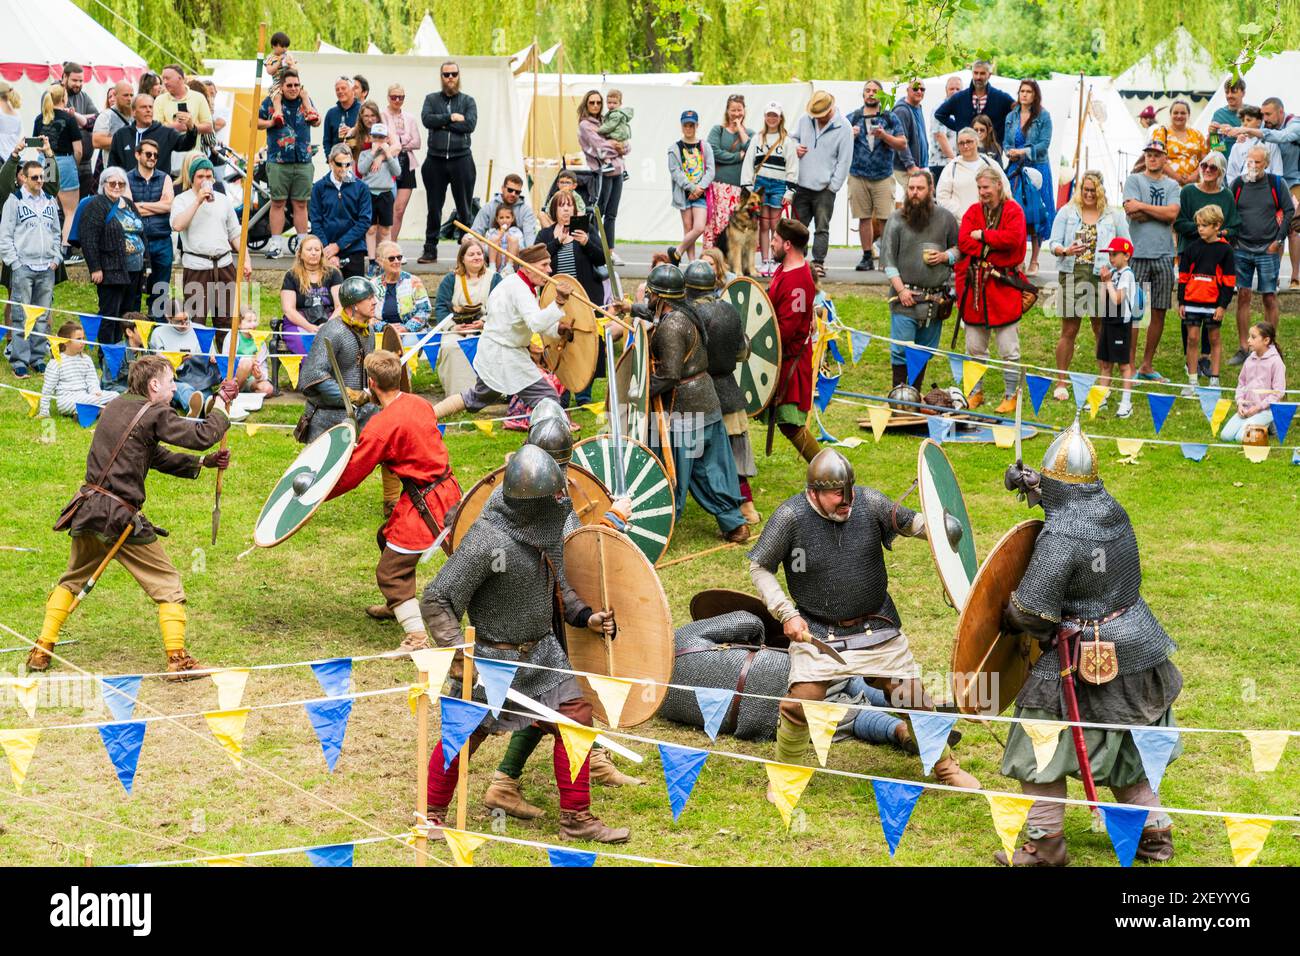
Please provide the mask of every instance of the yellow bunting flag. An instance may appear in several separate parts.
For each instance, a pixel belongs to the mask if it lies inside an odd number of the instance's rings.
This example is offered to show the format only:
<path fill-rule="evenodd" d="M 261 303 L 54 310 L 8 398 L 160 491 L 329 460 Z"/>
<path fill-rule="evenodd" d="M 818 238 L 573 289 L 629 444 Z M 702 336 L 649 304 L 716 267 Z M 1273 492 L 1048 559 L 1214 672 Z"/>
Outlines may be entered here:
<path fill-rule="evenodd" d="M 20 393 L 27 403 L 29 407 L 29 417 L 35 417 L 38 413 L 41 394 L 33 391 L 20 389 Z"/>
<path fill-rule="evenodd" d="M 603 424 L 606 418 L 606 412 L 604 403 L 600 402 L 592 402 L 581 407 L 596 416 L 598 424 Z"/>
<path fill-rule="evenodd" d="M 1015 441 L 1015 425 L 1001 425 L 995 424 L 991 426 L 996 447 L 1001 448 L 1013 448 Z"/>
<path fill-rule="evenodd" d="M 486 837 L 459 831 L 448 830 L 444 828 L 441 832 L 452 853 L 453 861 L 456 866 L 470 867 L 474 865 L 473 858 L 474 851 L 487 841 Z"/>
<path fill-rule="evenodd" d="M 1217 403 L 1211 418 L 1210 424 L 1212 435 L 1218 435 L 1220 428 L 1230 412 L 1234 405 L 1234 400 L 1227 398 L 1221 398 Z"/>
<path fill-rule="evenodd" d="M 14 730 L 0 730 L 0 745 L 3 749 L 8 760 L 12 781 L 16 792 L 21 792 L 41 731 L 36 728 Z"/>
<path fill-rule="evenodd" d="M 1261 463 L 1269 458 L 1270 446 L 1264 445 L 1243 445 L 1243 451 L 1247 459 L 1253 463 Z"/>
<path fill-rule="evenodd" d="M 1089 408 L 1090 418 L 1095 418 L 1103 402 L 1107 400 L 1110 392 L 1110 388 L 1097 385 L 1093 385 L 1089 390 L 1086 398 L 1086 402 Z"/>
<path fill-rule="evenodd" d="M 844 705 L 820 701 L 803 700 L 802 705 L 813 746 L 822 767 L 826 766 L 830 745 L 840 721 L 846 715 L 848 708 Z"/>
<path fill-rule="evenodd" d="M 206 858 L 201 862 L 210 867 L 243 867 L 247 866 L 246 860 L 244 855 L 233 855 L 229 856 Z"/>
<path fill-rule="evenodd" d="M 62 346 L 68 342 L 68 338 L 52 335 L 48 337 L 52 358 L 56 361 L 61 361 L 62 357 Z"/>
<path fill-rule="evenodd" d="M 203 713 L 212 733 L 218 742 L 228 753 L 235 765 L 242 768 L 242 741 L 249 709 L 243 709 Z"/>
<path fill-rule="evenodd" d="M 986 364 L 968 360 L 963 363 L 962 376 L 962 391 L 968 398 L 974 388 L 982 379 L 989 368 Z"/>
<path fill-rule="evenodd" d="M 544 343 L 539 333 L 534 333 L 530 341 L 530 347 L 540 350 L 544 348 Z"/>
<path fill-rule="evenodd" d="M 289 380 L 291 388 L 297 388 L 300 367 L 303 356 L 299 355 L 284 355 L 276 357 Z"/>
<path fill-rule="evenodd" d="M 1031 741 L 1034 752 L 1037 772 L 1041 774 L 1051 761 L 1056 751 L 1061 733 L 1068 725 L 1064 722 L 1052 721 L 1024 721 L 1021 726 Z"/>
<path fill-rule="evenodd" d="M 1275 771 L 1279 763 L 1290 736 L 1286 731 L 1242 731 L 1250 744 L 1253 768 L 1256 773 L 1267 773 Z"/>
<path fill-rule="evenodd" d="M 168 351 L 164 350 L 159 353 L 167 359 L 172 366 L 174 370 L 178 369 L 180 365 L 186 357 L 185 353 L 178 351 Z"/>
<path fill-rule="evenodd" d="M 417 372 L 419 367 L 420 349 L 412 349 L 406 363 L 409 375 L 414 376 Z"/>
<path fill-rule="evenodd" d="M 490 420 L 474 420 L 473 425 L 484 434 L 490 437 L 494 432 L 494 423 Z"/>
<path fill-rule="evenodd" d="M 892 413 L 888 406 L 868 406 L 868 413 L 871 427 L 875 441 L 879 442 L 884 433 Z"/>
<path fill-rule="evenodd" d="M 218 706 L 221 711 L 233 711 L 240 707 L 245 688 L 250 672 L 248 668 L 231 668 L 209 674 L 211 679 L 217 690 L 218 700 Z"/>
<path fill-rule="evenodd" d="M 1120 438 L 1115 440 L 1119 453 L 1129 459 L 1136 459 L 1144 444 L 1144 440 L 1139 438 Z"/>
<path fill-rule="evenodd" d="M 427 686 L 433 692 L 431 696 L 436 696 L 445 681 L 456 652 L 456 648 L 426 648 L 411 652 L 410 656 L 418 672 L 427 675 Z"/>
<path fill-rule="evenodd" d="M 144 319 L 137 319 L 134 323 L 136 329 L 141 339 L 141 342 L 144 347 L 148 347 L 151 334 L 154 323 Z"/>
<path fill-rule="evenodd" d="M 1033 802 L 1031 798 L 985 794 L 990 806 L 995 827 L 1001 843 L 1009 858 L 1014 854 L 1016 841 Z"/>
<path fill-rule="evenodd" d="M 14 678 L 9 682 L 13 689 L 15 696 L 30 718 L 35 718 L 37 707 L 39 680 L 35 677 Z"/>
<path fill-rule="evenodd" d="M 255 329 L 250 331 L 249 334 L 255 345 L 259 350 L 265 345 L 271 334 L 270 330 Z"/>
<path fill-rule="evenodd" d="M 611 727 L 617 727 L 625 703 L 634 682 L 622 679 L 597 675 L 588 675 L 586 679 L 596 694 L 605 712 L 605 723 Z"/>
<path fill-rule="evenodd" d="M 1275 821 L 1255 818 L 1223 817 L 1226 827 L 1235 865 L 1244 867 L 1253 864 L 1261 851 Z"/>
<path fill-rule="evenodd" d="M 575 782 L 577 776 L 586 760 L 597 735 L 596 728 L 562 722 L 557 722 L 561 737 L 569 762 L 571 782 Z"/>
<path fill-rule="evenodd" d="M 255 436 L 261 428 L 263 424 L 255 423 L 250 423 L 246 422 L 244 426 L 246 433 L 249 437 Z"/>
<path fill-rule="evenodd" d="M 418 701 L 420 697 L 428 692 L 428 688 L 417 684 L 409 685 L 408 692 L 408 705 L 412 715 L 416 715 Z"/>
<path fill-rule="evenodd" d="M 25 316 L 24 329 L 24 337 L 30 336 L 36 323 L 45 311 L 41 306 L 28 305 L 23 306 Z"/>
<path fill-rule="evenodd" d="M 842 439 L 837 443 L 839 447 L 856 448 L 862 444 L 863 444 L 863 440 L 855 436 L 853 436 Z"/>
<path fill-rule="evenodd" d="M 769 791 L 787 829 L 790 825 L 793 811 L 813 773 L 813 768 L 765 762 L 769 783 Z"/>

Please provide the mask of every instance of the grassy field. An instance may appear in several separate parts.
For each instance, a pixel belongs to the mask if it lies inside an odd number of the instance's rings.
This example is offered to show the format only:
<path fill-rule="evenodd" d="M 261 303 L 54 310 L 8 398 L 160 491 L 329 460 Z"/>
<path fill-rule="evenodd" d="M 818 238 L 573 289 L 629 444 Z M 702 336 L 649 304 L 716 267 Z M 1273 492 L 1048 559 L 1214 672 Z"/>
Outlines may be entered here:
<path fill-rule="evenodd" d="M 202 719 L 150 725 L 131 797 L 123 794 L 95 730 L 56 730 L 43 734 L 22 794 L 43 804 L 23 802 L 0 786 L 0 858 L 13 865 L 77 862 L 86 843 L 100 864 L 183 858 L 345 841 L 404 831 L 413 810 L 415 725 L 402 693 L 356 701 L 337 772 L 327 773 L 318 743 L 301 708 L 254 710 L 248 719 L 242 772 L 213 744 Z M 1176 659 L 1187 680 L 1176 714 L 1184 726 L 1248 729 L 1297 728 L 1296 536 L 1300 474 L 1279 451 L 1259 466 L 1228 449 L 1213 449 L 1203 463 L 1187 462 L 1176 447 L 1146 446 L 1136 463 L 1120 464 L 1114 442 L 1098 442 L 1102 475 L 1132 517 L 1144 552 L 1144 595 L 1180 647 Z M 286 545 L 239 560 L 266 493 L 299 448 L 285 430 L 230 434 L 235 464 L 226 476 L 221 540 L 208 547 L 213 474 L 192 482 L 158 476 L 150 478 L 147 514 L 172 532 L 165 546 L 184 576 L 189 602 L 189 648 L 206 664 L 235 666 L 381 653 L 397 645 L 396 628 L 367 619 L 362 608 L 376 599 L 374 533 L 380 519 L 378 478 L 326 508 Z M 694 864 L 841 865 L 889 863 L 868 782 L 816 775 L 799 803 L 799 824 L 788 834 L 763 795 L 765 779 L 760 765 L 711 757 L 680 822 L 672 823 L 654 748 L 643 746 L 645 787 L 596 791 L 594 809 L 608 822 L 634 829 L 626 852 Z M 15 392 L 0 392 L 0 498 L 8 502 L 0 545 L 35 548 L 35 554 L 0 550 L 0 622 L 31 638 L 39 632 L 44 599 L 65 565 L 68 541 L 49 527 L 80 481 L 91 434 L 70 421 L 35 422 Z M 1254 774 L 1244 737 L 1202 734 L 1185 736 L 1186 752 L 1166 775 L 1161 797 L 1175 807 L 1281 814 L 1300 813 L 1300 749 L 1293 743 L 1275 774 Z M 153 607 L 128 575 L 115 567 L 64 630 L 69 658 L 94 673 L 125 674 L 162 669 L 163 657 Z M 984 798 L 931 792 L 919 802 L 895 860 L 898 865 L 984 866 L 998 845 Z M 920 663 L 928 670 L 947 668 L 955 625 L 924 542 L 902 540 L 889 558 L 893 593 Z M 981 555 L 1027 511 L 1000 487 L 1010 453 L 990 446 L 954 445 L 947 449 L 963 487 Z M 857 423 L 863 409 L 834 402 L 824 420 L 833 435 L 868 439 L 849 453 L 861 482 L 901 496 L 916 475 L 917 438 L 891 434 L 878 444 Z M 740 550 L 729 550 L 664 570 L 663 581 L 677 624 L 686 620 L 690 596 L 708 587 L 750 588 Z M 498 465 L 520 436 L 453 428 L 447 439 L 462 488 Z M 1177 816 L 1177 865 L 1230 865 L 1224 825 L 1217 817 Z M 548 814 L 535 824 L 508 821 L 505 835 L 553 842 L 558 810 L 546 743 L 524 774 L 525 790 Z M 831 767 L 919 780 L 919 761 L 891 749 L 844 742 L 831 749 Z M 308 668 L 252 672 L 244 699 L 249 706 L 314 697 L 321 691 Z M 763 514 L 801 487 L 803 466 L 780 440 L 752 486 Z M 208 680 L 173 686 L 147 678 L 139 699 L 169 715 L 216 709 L 215 690 Z M 1015 790 L 1015 783 L 998 775 L 1001 745 L 979 724 L 963 723 L 959 757 L 989 788 Z M 1115 866 L 1107 836 L 1089 832 L 1087 814 L 1075 807 L 1067 815 L 1071 855 L 1077 864 Z M 670 559 L 716 545 L 716 524 L 692 502 L 673 536 Z M 840 382 L 847 389 L 879 394 L 889 386 L 885 345 L 876 342 Z M 357 663 L 353 683 L 358 691 L 402 687 L 414 677 L 409 662 Z M 1209 429 L 1196 401 L 1178 401 L 1160 437 L 1210 442 Z M 887 334 L 884 302 L 845 293 L 836 299 L 844 322 Z M 492 825 L 478 801 L 505 740 L 487 743 L 471 774 L 471 829 Z M 1057 324 L 1035 312 L 1022 327 L 1025 360 L 1046 365 Z M 1259 858 L 1262 865 L 1300 864 L 1299 826 L 1279 824 Z M 104 719 L 97 712 L 43 692 L 38 726 Z M 1127 423 L 1104 411 L 1092 428 L 1103 435 L 1154 436 L 1142 400 Z M 478 851 L 479 864 L 545 864 L 540 851 L 495 844 Z M 690 746 L 707 746 L 704 733 L 655 719 L 637 733 Z M 409 864 L 410 851 L 392 842 L 357 848 L 357 865 Z M 55 305 L 94 309 L 88 286 L 60 286 Z M 0 728 L 32 725 L 10 693 L 0 699 Z M 717 748 L 771 757 L 775 747 L 721 738 Z M 1065 425 L 1074 407 L 1047 399 L 1043 419 Z M 1171 376 L 1178 366 L 1175 329 L 1158 366 Z M 257 420 L 293 422 L 298 408 L 277 405 Z M 1074 368 L 1095 372 L 1085 333 Z M 1042 434 L 1025 445 L 1026 458 L 1035 463 L 1048 443 Z M 1282 345 L 1300 356 L 1300 337 L 1291 318 Z M 264 865 L 302 865 L 300 855 L 257 860 Z M 0 666 L 13 674 L 24 655 L 0 655 Z M 437 387 L 428 370 L 420 371 L 417 389 Z M 947 384 L 948 368 L 932 366 L 930 378 Z M 582 413 L 583 435 L 597 431 L 593 416 Z"/>

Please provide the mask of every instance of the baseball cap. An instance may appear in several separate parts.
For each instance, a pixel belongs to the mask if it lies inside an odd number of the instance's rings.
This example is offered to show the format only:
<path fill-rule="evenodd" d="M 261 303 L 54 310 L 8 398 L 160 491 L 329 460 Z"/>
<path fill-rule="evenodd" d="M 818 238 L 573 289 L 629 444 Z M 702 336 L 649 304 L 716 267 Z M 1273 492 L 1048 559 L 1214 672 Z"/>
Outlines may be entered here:
<path fill-rule="evenodd" d="M 1155 151 L 1163 154 L 1167 154 L 1167 149 L 1164 143 L 1158 139 L 1152 139 L 1143 149 L 1143 151 Z"/>
<path fill-rule="evenodd" d="M 372 125 L 370 132 L 373 138 L 384 138 L 388 136 L 388 132 L 385 124 L 377 123 Z"/>
<path fill-rule="evenodd" d="M 688 109 L 682 112 L 680 119 L 681 124 L 691 123 L 698 124 L 699 119 L 698 114 L 696 111 Z"/>
<path fill-rule="evenodd" d="M 784 113 L 782 105 L 776 101 L 769 101 L 764 108 L 764 114 L 770 113 L 774 113 L 780 116 L 784 116 Z"/>
<path fill-rule="evenodd" d="M 1124 237 L 1116 236 L 1111 241 L 1104 251 L 1108 253 L 1121 253 L 1127 255 L 1132 256 L 1134 248 L 1130 240 Z"/>

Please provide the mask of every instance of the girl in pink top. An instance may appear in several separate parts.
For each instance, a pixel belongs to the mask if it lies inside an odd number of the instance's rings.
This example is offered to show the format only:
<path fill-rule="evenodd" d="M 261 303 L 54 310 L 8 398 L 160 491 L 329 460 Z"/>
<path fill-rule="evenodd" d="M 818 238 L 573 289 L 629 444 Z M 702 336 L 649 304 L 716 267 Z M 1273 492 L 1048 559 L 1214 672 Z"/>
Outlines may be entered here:
<path fill-rule="evenodd" d="M 392 141 L 400 145 L 400 173 L 397 179 L 397 189 L 390 235 L 394 241 L 399 240 L 405 211 L 415 187 L 417 165 L 415 154 L 422 146 L 420 124 L 411 113 L 404 111 L 406 93 L 402 84 L 394 84 L 388 88 L 387 103 L 380 120 L 387 128 Z"/>
<path fill-rule="evenodd" d="M 1224 442 L 1240 442 L 1248 425 L 1262 424 L 1268 426 L 1273 425 L 1272 403 L 1282 399 L 1285 393 L 1285 368 L 1281 354 L 1276 345 L 1276 331 L 1269 322 L 1258 322 L 1250 328 L 1247 340 L 1248 356 L 1242 366 L 1236 391 L 1237 412 L 1224 426 L 1220 436 Z"/>

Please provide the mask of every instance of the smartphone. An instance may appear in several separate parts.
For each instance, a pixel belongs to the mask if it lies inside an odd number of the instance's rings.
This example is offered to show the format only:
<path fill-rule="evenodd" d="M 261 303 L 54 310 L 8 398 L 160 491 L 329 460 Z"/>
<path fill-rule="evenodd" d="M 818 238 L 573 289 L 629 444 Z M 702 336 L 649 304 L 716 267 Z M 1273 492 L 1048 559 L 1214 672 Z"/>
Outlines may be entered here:
<path fill-rule="evenodd" d="M 43 144 L 42 139 L 38 137 L 26 137 L 26 146 L 33 148 L 42 148 Z"/>
<path fill-rule="evenodd" d="M 187 103 L 182 102 L 177 104 L 177 112 L 181 112 L 188 113 L 189 111 Z"/>
<path fill-rule="evenodd" d="M 569 232 L 578 231 L 590 232 L 589 216 L 586 214 L 572 217 L 569 226 Z"/>

